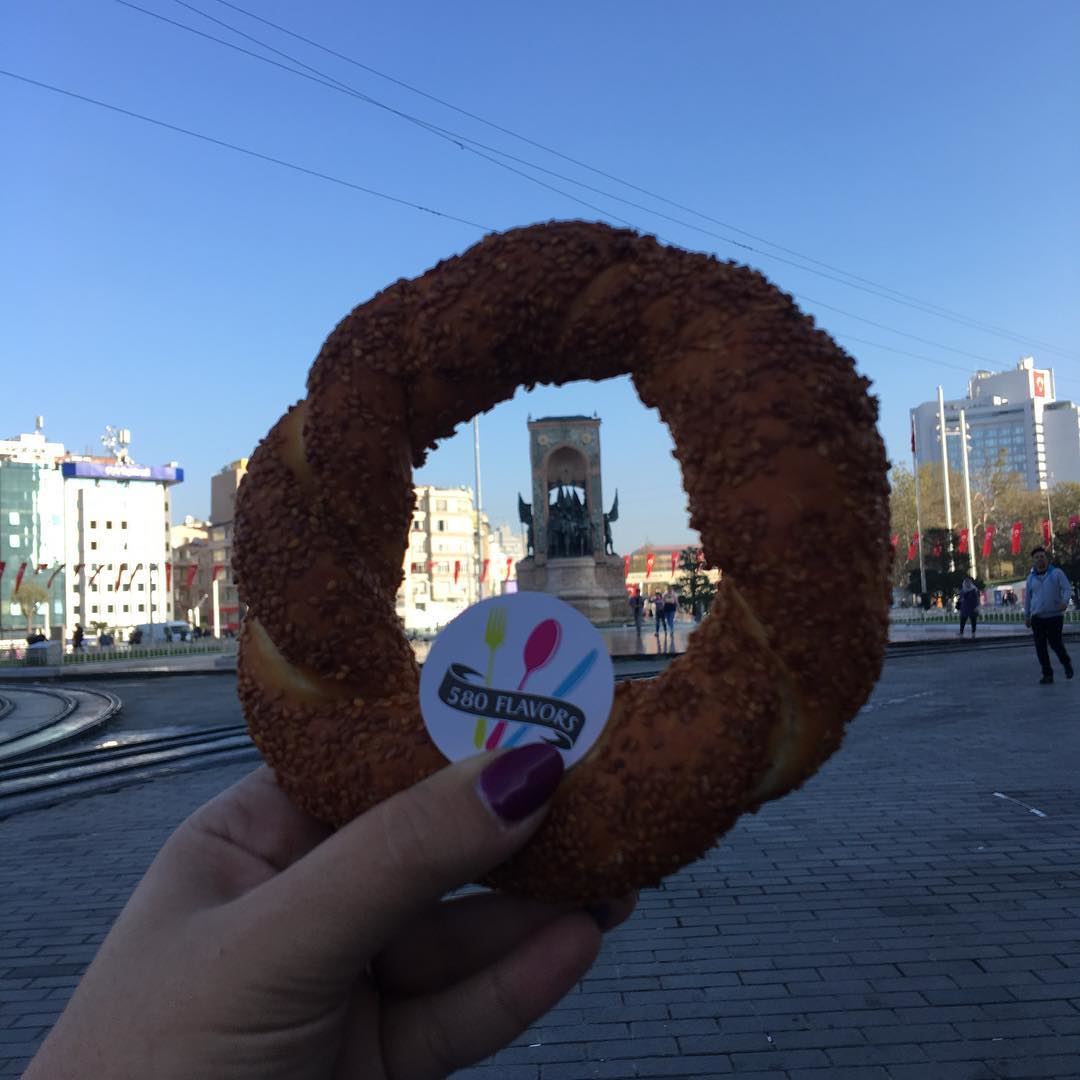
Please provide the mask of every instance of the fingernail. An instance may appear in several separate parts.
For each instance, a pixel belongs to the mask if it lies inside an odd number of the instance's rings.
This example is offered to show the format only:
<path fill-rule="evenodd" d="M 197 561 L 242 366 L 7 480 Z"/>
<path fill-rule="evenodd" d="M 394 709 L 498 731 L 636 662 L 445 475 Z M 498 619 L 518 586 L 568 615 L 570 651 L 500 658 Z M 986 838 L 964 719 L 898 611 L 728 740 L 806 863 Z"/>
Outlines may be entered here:
<path fill-rule="evenodd" d="M 564 765 L 561 752 L 546 743 L 536 743 L 513 749 L 501 755 L 483 770 L 479 778 L 478 785 L 481 795 L 497 816 L 507 823 L 520 821 L 541 807 L 552 797 L 563 775 Z"/>

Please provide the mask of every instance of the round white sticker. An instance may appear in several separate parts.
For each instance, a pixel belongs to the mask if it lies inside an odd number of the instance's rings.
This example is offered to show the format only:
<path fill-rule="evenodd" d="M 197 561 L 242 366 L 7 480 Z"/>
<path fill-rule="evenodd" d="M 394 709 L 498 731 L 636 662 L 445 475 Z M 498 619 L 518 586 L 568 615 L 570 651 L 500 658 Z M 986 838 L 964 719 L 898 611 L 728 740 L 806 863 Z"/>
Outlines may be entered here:
<path fill-rule="evenodd" d="M 597 739 L 610 713 L 614 690 L 614 673 L 610 655 L 600 634 L 586 618 L 563 601 L 543 593 L 524 592 L 491 598 L 471 606 L 444 628 L 434 642 L 420 674 L 420 705 L 425 724 L 436 746 L 453 762 L 480 752 L 546 741 L 562 751 L 567 768 L 582 758 Z"/>

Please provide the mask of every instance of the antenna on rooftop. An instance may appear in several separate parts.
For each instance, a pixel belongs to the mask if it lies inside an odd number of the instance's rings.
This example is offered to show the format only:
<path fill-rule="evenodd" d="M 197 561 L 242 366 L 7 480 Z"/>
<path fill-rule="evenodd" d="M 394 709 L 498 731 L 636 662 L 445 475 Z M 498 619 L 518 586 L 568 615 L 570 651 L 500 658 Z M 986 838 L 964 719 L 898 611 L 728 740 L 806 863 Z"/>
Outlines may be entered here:
<path fill-rule="evenodd" d="M 44 417 L 38 414 L 35 418 L 35 433 L 42 433 L 44 426 Z"/>
<path fill-rule="evenodd" d="M 100 439 L 103 446 L 115 457 L 118 462 L 126 462 L 130 460 L 130 454 L 128 447 L 131 441 L 131 433 L 129 429 L 112 427 L 114 426 L 108 425 Z"/>

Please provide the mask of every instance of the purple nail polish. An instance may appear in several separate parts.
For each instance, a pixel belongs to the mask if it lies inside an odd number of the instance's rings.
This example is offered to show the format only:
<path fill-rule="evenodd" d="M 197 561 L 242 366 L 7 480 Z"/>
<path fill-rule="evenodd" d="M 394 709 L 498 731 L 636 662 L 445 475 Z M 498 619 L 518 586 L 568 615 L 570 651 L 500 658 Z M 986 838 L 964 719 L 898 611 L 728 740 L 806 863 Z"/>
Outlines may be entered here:
<path fill-rule="evenodd" d="M 545 743 L 536 743 L 513 749 L 503 754 L 484 769 L 479 778 L 478 787 L 482 796 L 497 816 L 507 822 L 518 822 L 538 809 L 552 797 L 565 771 L 560 751 Z"/>

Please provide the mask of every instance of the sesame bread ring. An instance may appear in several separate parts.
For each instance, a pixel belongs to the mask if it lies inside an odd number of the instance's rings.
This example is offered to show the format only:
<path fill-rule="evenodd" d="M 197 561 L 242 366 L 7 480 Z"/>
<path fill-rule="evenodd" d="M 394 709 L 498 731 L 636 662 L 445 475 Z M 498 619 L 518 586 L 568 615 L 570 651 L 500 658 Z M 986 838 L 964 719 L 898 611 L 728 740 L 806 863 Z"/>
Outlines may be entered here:
<path fill-rule="evenodd" d="M 650 884 L 702 855 L 741 814 L 802 784 L 835 749 L 880 672 L 887 626 L 887 462 L 876 428 L 876 404 L 850 358 L 759 273 L 599 224 L 558 222 L 496 234 L 412 281 L 399 281 L 350 313 L 331 334 L 310 371 L 307 397 L 284 416 L 256 449 L 238 496 L 235 565 L 248 611 L 241 642 L 238 686 L 252 737 L 294 801 L 327 823 L 340 824 L 446 764 L 425 730 L 418 704 L 418 668 L 394 610 L 414 504 L 411 469 L 460 423 L 512 396 L 518 386 L 630 375 L 640 396 L 669 426 L 706 560 L 724 569 L 715 604 L 680 656 L 656 679 L 617 685 L 611 716 L 598 742 L 563 781 L 543 826 L 526 849 L 492 875 L 489 883 L 540 898 L 588 902 Z M 841 563 L 834 590 L 814 589 L 799 555 L 810 541 Z"/>

